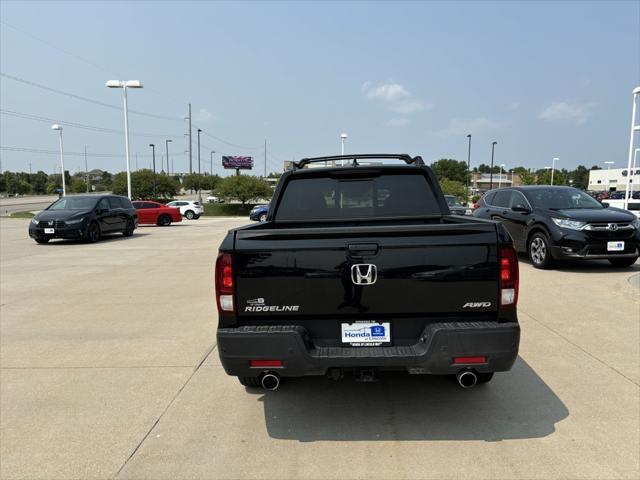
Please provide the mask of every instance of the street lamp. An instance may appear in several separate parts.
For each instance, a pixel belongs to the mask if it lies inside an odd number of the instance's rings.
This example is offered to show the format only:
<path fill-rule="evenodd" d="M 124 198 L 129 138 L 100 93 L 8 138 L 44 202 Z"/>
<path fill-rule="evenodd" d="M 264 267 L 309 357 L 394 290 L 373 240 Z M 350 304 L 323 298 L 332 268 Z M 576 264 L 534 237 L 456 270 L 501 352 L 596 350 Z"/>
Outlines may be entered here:
<path fill-rule="evenodd" d="M 560 158 L 555 157 L 552 159 L 551 176 L 551 186 L 553 186 L 554 176 L 555 166 L 555 162 L 560 160 L 558 159 Z"/>
<path fill-rule="evenodd" d="M 200 143 L 200 135 L 202 131 L 203 130 L 199 129 L 197 131 L 198 153 L 198 195 L 199 201 L 202 205 L 201 186 L 201 159 L 200 152 L 201 154 Z"/>
<path fill-rule="evenodd" d="M 467 170 L 466 181 L 467 193 L 467 197 L 469 197 L 471 194 L 469 186 L 470 176 L 471 175 L 470 168 L 470 163 L 471 143 L 471 139 L 472 135 L 468 134 L 467 136 L 468 140 L 468 149 Z"/>
<path fill-rule="evenodd" d="M 127 95 L 127 88 L 144 88 L 141 82 L 137 80 L 129 80 L 125 81 L 115 80 L 110 80 L 105 83 L 108 88 L 123 88 L 124 106 L 125 139 L 126 168 L 127 178 L 127 186 L 128 196 L 131 200 L 131 179 L 130 164 L 128 118 Z"/>
<path fill-rule="evenodd" d="M 215 151 L 211 151 L 210 154 L 210 174 L 212 177 L 213 173 L 213 157 L 214 153 L 216 153 Z"/>
<path fill-rule="evenodd" d="M 169 165 L 169 157 L 168 144 L 172 142 L 172 140 L 171 139 L 167 139 L 166 141 L 165 139 L 166 151 L 166 158 L 167 170 L 167 174 L 171 173 L 168 171 L 170 170 Z"/>
<path fill-rule="evenodd" d="M 60 157 L 61 168 L 62 176 L 62 182 L 63 196 L 66 196 L 66 188 L 65 177 L 64 160 L 62 130 L 63 130 L 62 126 L 58 125 L 59 124 L 55 124 L 50 127 L 54 130 L 57 130 L 59 133 Z"/>
<path fill-rule="evenodd" d="M 497 141 L 493 141 L 492 144 L 491 162 L 490 177 L 490 190 L 492 189 L 493 183 L 493 177 L 494 157 L 494 152 L 495 146 L 497 143 Z"/>
<path fill-rule="evenodd" d="M 341 155 L 344 156 L 345 152 L 345 142 L 348 137 L 346 133 L 342 133 L 340 136 L 341 142 Z M 341 162 L 341 166 L 345 165 L 344 164 L 344 159 L 342 159 Z"/>
<path fill-rule="evenodd" d="M 503 172 L 503 167 L 504 169 L 505 164 L 501 164 L 500 166 L 500 170 L 499 183 L 498 188 L 501 188 L 501 184 Z"/>
<path fill-rule="evenodd" d="M 152 149 L 152 157 L 153 177 L 153 198 L 155 201 L 157 197 L 156 194 L 156 175 L 155 154 L 155 144 L 149 144 L 149 145 Z"/>

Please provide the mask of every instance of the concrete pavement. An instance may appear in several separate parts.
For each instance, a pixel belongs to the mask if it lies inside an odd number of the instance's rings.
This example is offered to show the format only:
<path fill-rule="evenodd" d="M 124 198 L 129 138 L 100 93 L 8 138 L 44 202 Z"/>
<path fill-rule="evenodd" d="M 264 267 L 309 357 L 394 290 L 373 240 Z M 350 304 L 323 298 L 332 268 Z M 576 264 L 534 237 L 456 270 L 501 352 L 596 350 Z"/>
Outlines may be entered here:
<path fill-rule="evenodd" d="M 166 228 L 142 227 L 129 239 L 118 236 L 93 245 L 61 241 L 41 247 L 27 237 L 27 220 L 0 218 L 0 478 L 275 478 L 474 478 L 579 479 L 639 478 L 640 418 L 640 293 L 637 282 L 640 266 L 616 271 L 603 262 L 565 266 L 556 271 L 540 271 L 521 261 L 520 315 L 522 336 L 520 357 L 511 372 L 498 375 L 486 386 L 464 391 L 446 379 L 403 375 L 384 376 L 379 383 L 332 382 L 321 378 L 287 380 L 276 393 L 245 389 L 222 371 L 215 348 L 215 311 L 212 276 L 217 246 L 227 229 L 245 223 L 244 219 L 202 218 Z"/>

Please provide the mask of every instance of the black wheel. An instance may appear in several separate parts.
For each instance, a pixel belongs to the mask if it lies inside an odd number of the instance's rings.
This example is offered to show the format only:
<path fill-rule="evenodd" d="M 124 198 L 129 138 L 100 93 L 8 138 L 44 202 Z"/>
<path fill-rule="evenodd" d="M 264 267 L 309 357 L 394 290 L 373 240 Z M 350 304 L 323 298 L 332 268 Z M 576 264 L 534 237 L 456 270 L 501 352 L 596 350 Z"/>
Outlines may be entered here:
<path fill-rule="evenodd" d="M 259 217 L 259 221 L 261 222 L 265 222 L 267 219 L 267 215 L 265 214 L 261 214 Z"/>
<path fill-rule="evenodd" d="M 123 236 L 128 237 L 132 236 L 134 232 L 135 227 L 134 223 L 132 219 L 128 219 L 126 223 L 126 226 L 124 231 L 123 232 Z"/>
<path fill-rule="evenodd" d="M 48 243 L 50 239 L 46 238 L 36 238 L 35 241 L 39 244 L 46 244 Z"/>
<path fill-rule="evenodd" d="M 171 223 L 171 219 L 169 215 L 161 215 L 158 219 L 157 224 L 160 226 L 169 226 Z"/>
<path fill-rule="evenodd" d="M 528 249 L 528 255 L 534 267 L 541 269 L 547 269 L 551 267 L 553 263 L 553 259 L 550 251 L 548 238 L 543 232 L 537 232 L 530 238 Z"/>
<path fill-rule="evenodd" d="M 189 210 L 185 212 L 185 217 L 190 220 L 194 219 L 195 215 L 195 213 L 193 211 Z"/>
<path fill-rule="evenodd" d="M 487 373 L 476 373 L 477 380 L 477 384 L 481 384 L 490 382 L 494 375 L 494 372 L 491 372 Z"/>
<path fill-rule="evenodd" d="M 92 243 L 94 243 L 100 240 L 101 234 L 99 225 L 95 222 L 92 222 L 89 226 L 87 230 L 87 234 L 86 238 L 87 242 Z"/>
<path fill-rule="evenodd" d="M 611 258 L 607 260 L 615 267 L 623 268 L 628 267 L 632 265 L 637 261 L 638 257 L 634 257 L 636 258 Z"/>
<path fill-rule="evenodd" d="M 196 215 L 195 217 L 194 215 L 194 219 L 196 219 L 196 220 L 200 218 L 200 215 Z"/>
<path fill-rule="evenodd" d="M 237 377 L 240 383 L 243 385 L 247 387 L 261 387 L 261 381 L 259 376 L 255 376 L 257 377 Z"/>

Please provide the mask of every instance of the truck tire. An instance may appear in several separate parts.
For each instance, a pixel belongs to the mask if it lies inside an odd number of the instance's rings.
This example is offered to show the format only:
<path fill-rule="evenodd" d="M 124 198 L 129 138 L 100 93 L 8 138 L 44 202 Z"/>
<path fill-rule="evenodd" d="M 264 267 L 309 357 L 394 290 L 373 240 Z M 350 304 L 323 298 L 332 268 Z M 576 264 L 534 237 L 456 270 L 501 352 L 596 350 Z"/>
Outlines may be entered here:
<path fill-rule="evenodd" d="M 240 383 L 245 386 L 248 387 L 261 387 L 261 381 L 259 376 L 254 376 L 256 377 L 237 377 Z"/>
<path fill-rule="evenodd" d="M 482 384 L 490 382 L 494 375 L 494 372 L 491 372 L 487 373 L 476 373 L 477 379 L 477 384 Z"/>
<path fill-rule="evenodd" d="M 611 264 L 612 266 L 622 268 L 628 267 L 632 265 L 637 261 L 638 257 L 634 258 L 609 258 L 608 260 Z"/>

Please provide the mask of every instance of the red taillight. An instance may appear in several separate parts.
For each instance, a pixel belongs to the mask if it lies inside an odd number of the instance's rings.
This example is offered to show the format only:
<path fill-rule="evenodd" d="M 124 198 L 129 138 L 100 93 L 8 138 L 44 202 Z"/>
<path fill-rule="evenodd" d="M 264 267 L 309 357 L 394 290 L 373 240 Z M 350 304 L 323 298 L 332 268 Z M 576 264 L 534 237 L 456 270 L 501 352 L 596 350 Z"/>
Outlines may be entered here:
<path fill-rule="evenodd" d="M 215 269 L 215 281 L 216 299 L 219 313 L 226 312 L 234 312 L 233 289 L 233 273 L 232 258 L 231 254 L 225 253 L 220 253 L 217 258 Z"/>
<path fill-rule="evenodd" d="M 467 357 L 455 357 L 454 360 L 454 364 L 482 364 L 487 363 L 487 358 L 484 356 L 471 356 Z"/>
<path fill-rule="evenodd" d="M 516 307 L 518 299 L 519 277 L 518 259 L 515 249 L 511 246 L 507 247 L 502 247 L 500 250 L 499 262 L 500 268 L 500 307 Z"/>
<path fill-rule="evenodd" d="M 284 363 L 280 360 L 250 360 L 250 367 L 254 368 L 267 367 L 273 368 L 278 367 L 282 367 Z"/>

